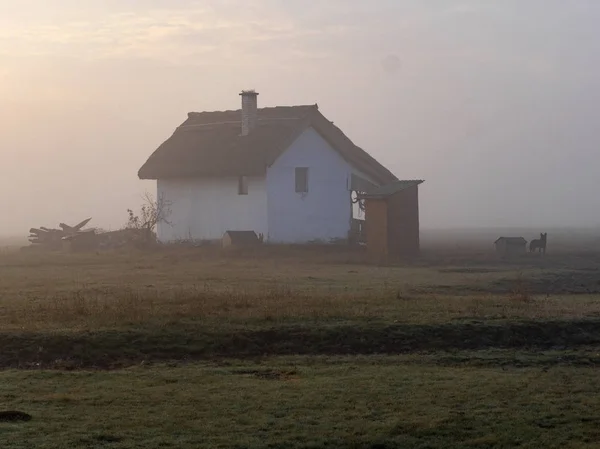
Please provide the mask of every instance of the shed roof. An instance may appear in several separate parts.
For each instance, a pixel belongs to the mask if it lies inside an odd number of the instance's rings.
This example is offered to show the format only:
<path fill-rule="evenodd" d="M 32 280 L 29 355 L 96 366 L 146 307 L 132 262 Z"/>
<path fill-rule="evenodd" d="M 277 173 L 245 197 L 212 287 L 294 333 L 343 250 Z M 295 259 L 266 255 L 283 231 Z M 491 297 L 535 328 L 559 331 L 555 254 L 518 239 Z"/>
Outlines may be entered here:
<path fill-rule="evenodd" d="M 140 169 L 137 175 L 142 179 L 154 179 L 174 177 L 209 176 L 257 176 L 264 175 L 268 166 L 274 163 L 278 156 L 284 152 L 303 131 L 310 127 L 314 128 L 346 161 L 379 184 L 385 184 L 398 180 L 392 173 L 361 148 L 357 146 L 337 127 L 320 113 L 317 105 L 304 105 L 300 106 L 259 108 L 257 126 L 246 136 L 241 136 L 241 110 L 235 110 L 211 112 L 189 113 L 186 121 L 176 129 L 172 136 L 159 146 Z"/>
<path fill-rule="evenodd" d="M 380 198 L 387 197 L 409 188 L 417 186 L 423 183 L 425 180 L 399 180 L 392 182 L 373 189 L 367 193 L 360 195 L 361 198 Z"/>
<path fill-rule="evenodd" d="M 501 241 L 505 241 L 508 244 L 525 244 L 528 242 L 522 237 L 500 237 L 493 243 L 497 243 Z"/>

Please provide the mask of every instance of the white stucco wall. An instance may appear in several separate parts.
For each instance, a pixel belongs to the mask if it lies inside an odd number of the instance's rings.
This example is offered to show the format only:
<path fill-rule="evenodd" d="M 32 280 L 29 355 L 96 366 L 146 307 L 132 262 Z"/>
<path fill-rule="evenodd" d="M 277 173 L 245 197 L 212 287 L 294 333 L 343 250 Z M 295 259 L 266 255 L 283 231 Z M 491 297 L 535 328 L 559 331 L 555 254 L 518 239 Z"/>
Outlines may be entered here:
<path fill-rule="evenodd" d="M 263 233 L 266 237 L 268 233 L 267 210 L 267 195 L 265 178 L 248 178 L 248 195 L 238 195 L 238 177 L 229 178 L 205 178 L 166 180 L 158 180 L 157 185 L 157 193 L 171 202 L 171 214 L 169 218 L 170 224 L 160 223 L 157 230 L 158 237 L 161 242 L 173 242 L 183 240 L 212 240 L 221 239 L 226 230 L 253 230 L 257 233 Z"/>
<path fill-rule="evenodd" d="M 353 169 L 314 129 L 309 128 L 283 153 L 267 171 L 268 221 L 268 238 L 270 242 L 281 243 L 303 243 L 315 240 L 329 241 L 333 239 L 348 237 L 352 208 L 348 181 Z M 308 193 L 295 193 L 295 167 L 308 167 Z"/>

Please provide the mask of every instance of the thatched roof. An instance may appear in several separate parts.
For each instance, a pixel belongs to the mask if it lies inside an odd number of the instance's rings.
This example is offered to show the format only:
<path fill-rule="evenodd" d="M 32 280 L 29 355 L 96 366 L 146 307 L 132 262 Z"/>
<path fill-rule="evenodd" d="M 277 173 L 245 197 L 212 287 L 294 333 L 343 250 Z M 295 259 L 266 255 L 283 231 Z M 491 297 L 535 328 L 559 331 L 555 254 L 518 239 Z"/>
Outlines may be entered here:
<path fill-rule="evenodd" d="M 356 168 L 379 183 L 384 184 L 398 180 L 395 176 L 362 149 L 357 146 L 337 127 L 320 113 L 317 105 L 278 107 L 258 109 L 258 124 L 247 136 L 241 136 L 241 110 L 236 110 L 213 112 L 189 113 L 188 118 L 149 158 L 139 171 L 138 176 L 142 179 L 152 179 L 200 176 L 255 176 L 264 175 L 268 166 L 272 164 L 294 141 L 307 128 L 312 127 L 346 160 Z"/>

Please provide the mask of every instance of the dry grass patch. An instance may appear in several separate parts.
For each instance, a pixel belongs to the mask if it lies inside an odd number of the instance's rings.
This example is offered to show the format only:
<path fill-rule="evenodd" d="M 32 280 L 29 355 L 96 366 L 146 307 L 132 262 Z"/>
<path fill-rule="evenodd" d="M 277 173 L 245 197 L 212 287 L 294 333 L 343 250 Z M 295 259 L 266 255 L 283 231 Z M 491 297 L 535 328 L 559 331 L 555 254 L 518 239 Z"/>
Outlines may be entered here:
<path fill-rule="evenodd" d="M 529 285 L 539 281 L 539 276 L 554 275 L 552 271 L 503 263 L 492 265 L 493 258 L 487 258 L 486 265 L 474 266 L 472 258 L 444 267 L 411 266 L 381 267 L 341 263 L 351 252 L 337 248 L 329 249 L 274 247 L 245 254 L 227 254 L 213 248 L 173 249 L 152 253 L 50 254 L 14 253 L 0 256 L 0 326 L 5 330 L 62 330 L 121 328 L 143 324 L 170 325 L 181 323 L 198 323 L 209 326 L 294 324 L 339 321 L 358 324 L 366 322 L 431 324 L 468 319 L 577 319 L 600 314 L 600 295 L 536 295 Z M 499 281 L 504 291 L 497 288 Z"/>
<path fill-rule="evenodd" d="M 395 289 L 384 289 L 365 291 L 347 291 L 298 288 L 275 284 L 250 289 L 214 287 L 208 285 L 159 289 L 151 287 L 138 289 L 93 288 L 83 287 L 77 290 L 40 296 L 32 294 L 18 297 L 0 297 L 0 326 L 5 330 L 90 330 L 111 328 L 115 329 L 146 324 L 158 325 L 201 324 L 213 327 L 234 325 L 261 326 L 287 323 L 352 322 L 360 323 L 376 321 L 383 323 L 430 324 L 469 319 L 490 320 L 545 319 L 578 319 L 600 315 L 600 296 L 585 296 L 547 297 L 527 295 L 526 299 L 513 293 L 506 295 L 479 295 L 457 296 L 411 295 Z"/>
<path fill-rule="evenodd" d="M 0 314 L 0 325 L 5 329 L 90 329 L 127 326 L 146 323 L 157 324 L 171 324 L 179 322 L 189 322 L 224 323 L 235 322 L 314 319 L 326 319 L 350 317 L 375 317 L 377 312 L 369 309 L 368 304 L 355 295 L 336 293 L 326 294 L 295 290 L 282 286 L 251 290 L 213 288 L 209 286 L 176 288 L 165 290 L 150 288 L 136 290 L 132 289 L 85 289 L 40 297 L 33 295 L 1 301 L 4 310 Z"/>

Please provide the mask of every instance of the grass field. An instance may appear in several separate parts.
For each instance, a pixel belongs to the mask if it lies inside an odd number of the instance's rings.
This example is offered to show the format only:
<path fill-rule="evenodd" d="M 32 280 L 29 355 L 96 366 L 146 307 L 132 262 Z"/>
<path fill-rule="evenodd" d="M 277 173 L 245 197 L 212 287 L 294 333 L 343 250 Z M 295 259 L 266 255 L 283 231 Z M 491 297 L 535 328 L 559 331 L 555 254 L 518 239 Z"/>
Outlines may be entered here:
<path fill-rule="evenodd" d="M 378 267 L 364 264 L 360 253 L 339 249 L 267 248 L 245 254 L 225 253 L 209 248 L 186 249 L 176 248 L 149 253 L 57 254 L 6 252 L 0 256 L 0 409 L 19 409 L 34 416 L 26 423 L 0 423 L 0 439 L 6 448 L 45 447 L 142 447 L 303 448 L 596 447 L 600 432 L 600 385 L 595 380 L 600 362 L 600 252 L 563 252 L 542 257 L 531 255 L 516 261 L 502 261 L 484 251 L 425 251 L 421 260 L 397 266 Z"/>

